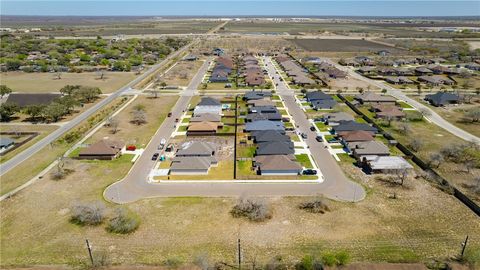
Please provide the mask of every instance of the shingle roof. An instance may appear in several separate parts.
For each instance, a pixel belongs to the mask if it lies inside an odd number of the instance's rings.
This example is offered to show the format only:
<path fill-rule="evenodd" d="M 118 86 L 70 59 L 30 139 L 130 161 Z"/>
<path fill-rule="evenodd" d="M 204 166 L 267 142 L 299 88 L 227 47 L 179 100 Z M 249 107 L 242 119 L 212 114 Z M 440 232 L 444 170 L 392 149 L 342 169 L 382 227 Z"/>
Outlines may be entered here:
<path fill-rule="evenodd" d="M 259 156 L 255 157 L 255 163 L 259 166 L 261 171 L 289 171 L 296 170 L 300 171 L 302 168 L 298 163 L 294 161 L 292 156 L 286 155 L 271 155 L 267 156 Z"/>
<path fill-rule="evenodd" d="M 337 103 L 335 100 L 331 99 L 332 100 L 316 100 L 311 102 L 313 107 L 315 108 L 322 109 L 330 109 L 337 105 Z"/>
<path fill-rule="evenodd" d="M 355 96 L 355 99 L 360 100 L 363 102 L 395 102 L 396 100 L 393 96 L 380 95 L 373 92 L 368 91 L 361 94 Z"/>
<path fill-rule="evenodd" d="M 362 142 L 354 142 L 348 143 L 348 146 L 354 154 L 359 156 L 366 155 L 382 155 L 389 154 L 389 149 L 387 146 L 380 142 L 376 141 L 364 141 Z"/>
<path fill-rule="evenodd" d="M 192 141 L 185 143 L 182 148 L 177 151 L 176 156 L 211 156 L 213 151 L 215 151 L 215 147 L 210 144 L 205 142 L 195 141 Z"/>
<path fill-rule="evenodd" d="M 205 121 L 214 122 L 220 122 L 221 120 L 221 115 L 210 113 L 205 113 L 203 114 L 194 116 L 190 118 L 190 122 L 201 122 Z"/>
<path fill-rule="evenodd" d="M 448 104 L 452 102 L 458 102 L 459 98 L 459 96 L 458 95 L 446 92 L 436 92 L 438 93 L 427 95 L 425 96 L 425 100 L 429 101 L 430 102 L 434 105 L 438 106 L 440 105 L 444 105 Z"/>
<path fill-rule="evenodd" d="M 396 169 L 412 169 L 413 167 L 412 165 L 407 162 L 404 158 L 397 156 L 377 156 L 377 157 L 369 162 L 370 168 L 373 170 L 386 170 L 391 169 L 389 170 Z"/>
<path fill-rule="evenodd" d="M 377 129 L 369 125 L 364 123 L 360 123 L 353 121 L 340 121 L 338 126 L 332 127 L 332 128 L 335 132 L 350 131 L 361 130 L 368 131 L 376 133 L 377 131 Z"/>
<path fill-rule="evenodd" d="M 271 97 L 272 95 L 272 93 L 271 92 L 255 91 L 248 91 L 250 92 L 246 92 L 244 96 L 244 99 L 249 100 L 255 100 L 262 99 L 266 97 Z"/>
<path fill-rule="evenodd" d="M 280 141 L 290 141 L 290 137 L 286 135 L 281 132 L 272 130 L 269 130 L 265 131 L 257 131 L 252 133 L 252 136 L 257 143 L 263 142 Z"/>
<path fill-rule="evenodd" d="M 356 131 L 352 131 L 340 132 L 339 135 L 345 142 L 351 142 L 366 141 L 370 141 L 374 140 L 374 137 L 373 137 L 371 132 L 360 130 Z"/>
<path fill-rule="evenodd" d="M 294 149 L 293 143 L 290 141 L 285 142 L 277 141 L 274 141 L 270 142 L 257 143 L 257 148 L 256 155 L 283 155 L 294 154 L 295 150 Z"/>
<path fill-rule="evenodd" d="M 188 157 L 175 157 L 172 161 L 172 163 L 170 169 L 174 171 L 177 170 L 208 170 L 210 167 L 212 162 L 212 158 L 210 157 L 199 157 L 195 156 L 191 157 L 190 156 Z"/>
<path fill-rule="evenodd" d="M 246 116 L 246 119 L 250 121 L 267 120 L 275 121 L 279 121 L 282 120 L 282 115 L 277 112 L 273 113 L 251 113 Z"/>
<path fill-rule="evenodd" d="M 284 130 L 284 124 L 280 122 L 276 121 L 262 120 L 246 123 L 245 128 L 246 131 L 265 130 Z"/>
<path fill-rule="evenodd" d="M 10 138 L 4 137 L 0 137 L 0 147 L 4 147 L 8 146 L 12 144 L 14 144 L 14 140 L 13 140 Z"/>
<path fill-rule="evenodd" d="M 198 122 L 190 123 L 187 130 L 190 131 L 198 131 L 196 132 L 205 131 L 217 131 L 218 125 L 218 123 L 206 121 L 201 121 L 203 122 Z"/>
<path fill-rule="evenodd" d="M 124 143 L 118 141 L 108 140 L 101 140 L 85 148 L 81 149 L 79 156 L 114 156 L 120 152 L 124 145 Z"/>
<path fill-rule="evenodd" d="M 323 93 L 325 92 L 319 91 L 314 91 L 306 93 L 306 97 L 308 101 L 321 100 L 333 100 L 333 99 L 330 95 Z"/>
<path fill-rule="evenodd" d="M 354 117 L 352 115 L 345 112 L 338 112 L 334 113 L 329 113 L 324 115 L 324 119 L 326 119 L 331 122 L 348 121 L 353 121 L 354 119 Z"/>
<path fill-rule="evenodd" d="M 199 102 L 197 106 L 221 106 L 221 102 L 216 99 L 209 97 L 203 97 L 200 102 Z"/>

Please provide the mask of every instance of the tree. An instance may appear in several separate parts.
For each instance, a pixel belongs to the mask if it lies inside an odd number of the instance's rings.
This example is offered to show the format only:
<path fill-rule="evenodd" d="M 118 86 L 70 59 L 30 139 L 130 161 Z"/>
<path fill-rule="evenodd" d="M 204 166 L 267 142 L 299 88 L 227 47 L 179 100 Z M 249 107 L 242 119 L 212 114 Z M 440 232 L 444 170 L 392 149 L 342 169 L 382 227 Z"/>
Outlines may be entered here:
<path fill-rule="evenodd" d="M 26 106 L 23 110 L 25 114 L 29 115 L 31 120 L 34 121 L 39 117 L 42 115 L 43 111 L 46 106 L 42 104 L 33 104 Z"/>
<path fill-rule="evenodd" d="M 403 186 L 405 181 L 408 177 L 409 173 L 409 170 L 405 165 L 401 165 L 401 168 L 396 170 L 395 169 L 395 174 L 398 181 L 399 179 L 400 185 L 402 185 Z"/>
<path fill-rule="evenodd" d="M 397 126 L 397 128 L 398 132 L 399 132 L 404 135 L 410 132 L 410 126 L 406 123 L 399 123 Z"/>
<path fill-rule="evenodd" d="M 262 200 L 255 198 L 241 198 L 238 202 L 232 209 L 230 212 L 233 217 L 245 217 L 252 221 L 256 221 L 258 222 L 266 220 L 272 217 L 270 208 L 266 202 Z"/>
<path fill-rule="evenodd" d="M 80 225 L 98 225 L 102 223 L 105 218 L 105 205 L 101 202 L 97 202 L 93 203 L 88 203 L 78 204 L 73 207 L 72 210 L 71 222 Z"/>
<path fill-rule="evenodd" d="M 480 120 L 480 108 L 474 108 L 469 110 L 465 113 L 465 117 L 471 120 L 471 122 L 479 122 Z"/>
<path fill-rule="evenodd" d="M 61 119 L 60 118 L 66 114 L 67 110 L 67 109 L 63 104 L 56 102 L 54 102 L 45 107 L 45 108 L 43 111 L 44 114 L 46 118 L 53 122 L 56 122 Z"/>
<path fill-rule="evenodd" d="M 19 108 L 17 104 L 7 102 L 9 103 L 4 103 L 0 105 L 0 121 L 5 122 L 9 121 L 14 114 L 19 111 Z"/>
<path fill-rule="evenodd" d="M 383 89 L 381 90 L 382 94 L 386 94 L 387 93 L 387 89 Z"/>
<path fill-rule="evenodd" d="M 412 138 L 409 143 L 409 147 L 414 151 L 417 152 L 424 146 L 424 142 L 421 139 L 417 138 Z"/>
<path fill-rule="evenodd" d="M 102 94 L 101 90 L 97 87 L 91 87 L 81 86 L 76 92 L 76 97 L 77 95 L 79 101 L 82 102 L 88 103 L 93 101 L 93 100 L 97 99 L 100 94 Z"/>
<path fill-rule="evenodd" d="M 66 112 L 67 113 L 71 113 L 71 112 L 75 107 L 80 105 L 80 102 L 70 95 L 62 97 L 61 98 L 57 100 L 57 102 L 65 106 Z"/>
<path fill-rule="evenodd" d="M 139 125 L 143 124 L 147 122 L 146 119 L 146 115 L 144 110 L 133 110 L 132 113 L 132 118 L 131 122 L 137 125 Z"/>
<path fill-rule="evenodd" d="M 116 118 L 109 118 L 107 121 L 108 126 L 111 128 L 111 133 L 114 134 L 118 132 L 119 120 Z"/>
<path fill-rule="evenodd" d="M 444 158 L 442 154 L 438 152 L 437 152 L 430 154 L 430 155 L 428 159 L 428 163 L 431 167 L 436 168 L 437 168 L 444 162 Z"/>
<path fill-rule="evenodd" d="M 422 93 L 422 85 L 421 84 L 417 84 L 417 91 L 418 95 L 421 95 Z"/>
<path fill-rule="evenodd" d="M 152 97 L 156 99 L 156 97 L 157 99 L 160 92 L 159 90 L 153 89 L 152 90 L 148 90 L 148 91 L 152 96 Z"/>
<path fill-rule="evenodd" d="M 62 93 L 64 95 L 73 95 L 77 90 L 81 88 L 81 86 L 79 85 L 66 85 L 60 89 L 60 93 Z"/>
<path fill-rule="evenodd" d="M 12 93 L 12 89 L 11 89 L 5 85 L 0 85 L 0 97 L 2 97 L 8 94 Z"/>
<path fill-rule="evenodd" d="M 127 234 L 132 232 L 136 230 L 140 223 L 139 218 L 135 215 L 126 209 L 122 208 L 117 208 L 114 216 L 109 221 L 107 228 L 109 232 L 121 234 Z"/>

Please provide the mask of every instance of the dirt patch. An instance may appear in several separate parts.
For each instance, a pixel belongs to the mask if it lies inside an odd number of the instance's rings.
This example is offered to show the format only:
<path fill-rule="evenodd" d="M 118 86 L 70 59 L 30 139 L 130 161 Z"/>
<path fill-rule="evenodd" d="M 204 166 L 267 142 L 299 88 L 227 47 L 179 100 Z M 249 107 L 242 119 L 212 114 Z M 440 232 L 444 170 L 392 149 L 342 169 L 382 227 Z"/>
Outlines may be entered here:
<path fill-rule="evenodd" d="M 364 40 L 344 39 L 293 39 L 292 42 L 306 50 L 311 51 L 341 52 L 376 52 L 380 50 L 397 51 L 399 50 L 388 46 L 377 43 Z"/>

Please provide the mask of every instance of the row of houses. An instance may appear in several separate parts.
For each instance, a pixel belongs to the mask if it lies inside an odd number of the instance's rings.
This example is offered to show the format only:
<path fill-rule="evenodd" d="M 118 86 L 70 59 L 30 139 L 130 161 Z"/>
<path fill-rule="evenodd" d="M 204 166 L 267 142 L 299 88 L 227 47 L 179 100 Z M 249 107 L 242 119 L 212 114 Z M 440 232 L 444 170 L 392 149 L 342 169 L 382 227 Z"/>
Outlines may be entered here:
<path fill-rule="evenodd" d="M 220 101 L 214 98 L 208 97 L 203 97 L 199 103 L 195 107 L 187 129 L 187 135 L 208 135 L 215 134 L 219 128 L 223 127 L 223 124 L 221 120 L 222 114 L 222 105 Z"/>
<path fill-rule="evenodd" d="M 258 59 L 254 56 L 250 55 L 239 58 L 240 66 L 241 66 L 240 77 L 244 78 L 246 85 L 254 87 L 263 85 L 265 82 L 264 70 L 260 67 Z"/>
<path fill-rule="evenodd" d="M 315 74 L 321 78 L 325 78 L 342 79 L 347 77 L 348 73 L 337 68 L 333 65 L 325 61 L 318 57 L 307 57 L 301 60 L 303 61 L 301 62 L 312 65 L 318 69 L 319 70 Z"/>
<path fill-rule="evenodd" d="M 281 115 L 275 105 L 270 99 L 272 93 L 253 91 L 245 94 L 244 98 L 249 106 L 246 125 L 245 126 L 245 132 L 251 133 L 249 137 L 256 145 L 255 157 L 253 162 L 253 166 L 259 175 L 299 175 L 303 169 L 298 162 L 296 162 L 294 145 L 290 138 L 286 133 L 285 127 L 283 123 Z"/>
<path fill-rule="evenodd" d="M 323 120 L 326 124 L 332 126 L 331 132 L 336 136 L 337 140 L 341 142 L 345 148 L 357 161 L 357 163 L 367 171 L 373 173 L 387 173 L 395 171 L 414 168 L 402 157 L 398 156 L 390 156 L 390 152 L 389 147 L 375 139 L 375 137 L 378 132 L 376 128 L 364 123 L 356 122 L 352 116 L 343 112 L 337 112 L 324 115 Z"/>
<path fill-rule="evenodd" d="M 374 58 L 366 56 L 358 56 L 353 58 L 340 59 L 339 64 L 346 66 L 360 67 L 363 66 L 377 66 L 375 65 L 384 66 L 393 66 L 412 65 L 439 64 L 447 62 L 447 59 L 437 57 L 437 58 L 414 57 L 408 58 L 387 58 L 383 57 L 379 59 Z"/>
<path fill-rule="evenodd" d="M 228 56 L 220 56 L 216 58 L 216 61 L 211 73 L 209 80 L 209 81 L 213 83 L 218 82 L 225 83 L 229 82 L 229 77 L 232 73 L 234 68 L 234 62 L 232 58 Z"/>
<path fill-rule="evenodd" d="M 305 95 L 306 100 L 310 103 L 311 107 L 316 110 L 329 109 L 333 109 L 337 104 L 337 103 L 333 98 L 332 96 L 328 95 L 321 91 L 310 91 L 312 92 L 307 92 Z"/>
<path fill-rule="evenodd" d="M 292 82 L 297 85 L 302 86 L 312 85 L 316 84 L 315 80 L 311 79 L 308 75 L 308 72 L 304 70 L 304 68 L 298 65 L 291 57 L 284 55 L 280 55 L 276 57 L 275 56 L 275 61 L 279 64 L 286 74 L 291 78 L 292 78 Z"/>

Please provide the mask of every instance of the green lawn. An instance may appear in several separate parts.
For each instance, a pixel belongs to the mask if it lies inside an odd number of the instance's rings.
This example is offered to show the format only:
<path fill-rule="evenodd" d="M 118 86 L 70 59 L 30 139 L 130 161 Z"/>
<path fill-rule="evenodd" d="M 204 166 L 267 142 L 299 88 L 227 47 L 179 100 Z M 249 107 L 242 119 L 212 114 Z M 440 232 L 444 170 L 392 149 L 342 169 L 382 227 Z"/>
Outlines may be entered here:
<path fill-rule="evenodd" d="M 336 138 L 332 135 L 326 135 L 324 136 L 326 141 Z"/>
<path fill-rule="evenodd" d="M 190 122 L 190 118 L 184 118 L 182 121 L 182 123 L 189 123 Z"/>
<path fill-rule="evenodd" d="M 240 157 L 251 158 L 254 156 L 256 150 L 256 146 L 252 145 L 254 146 L 237 146 L 237 157 L 242 158 Z"/>
<path fill-rule="evenodd" d="M 397 104 L 402 108 L 413 108 L 412 106 L 407 103 L 403 101 L 397 101 Z"/>
<path fill-rule="evenodd" d="M 319 129 L 321 131 L 328 131 L 328 126 L 326 125 L 322 122 L 315 122 L 315 124 Z"/>
<path fill-rule="evenodd" d="M 178 128 L 178 132 L 186 132 L 188 128 L 188 126 L 181 126 Z"/>
<path fill-rule="evenodd" d="M 236 172 L 240 175 L 256 175 L 255 171 L 252 171 L 251 169 L 252 165 L 252 161 L 251 160 L 247 160 L 243 161 L 243 160 L 241 161 L 237 161 L 237 165 L 238 171 Z"/>
<path fill-rule="evenodd" d="M 235 127 L 233 126 L 228 126 L 226 125 L 221 128 L 223 129 L 218 130 L 217 133 L 234 133 L 235 131 Z"/>
<path fill-rule="evenodd" d="M 298 155 L 295 155 L 296 159 L 303 167 L 308 168 L 313 168 L 313 167 L 307 154 L 302 154 Z"/>

